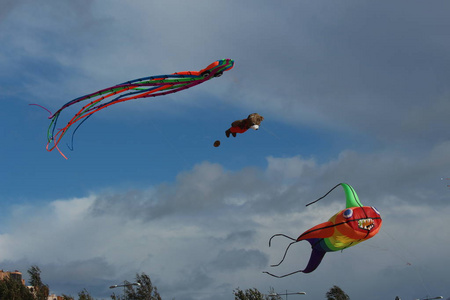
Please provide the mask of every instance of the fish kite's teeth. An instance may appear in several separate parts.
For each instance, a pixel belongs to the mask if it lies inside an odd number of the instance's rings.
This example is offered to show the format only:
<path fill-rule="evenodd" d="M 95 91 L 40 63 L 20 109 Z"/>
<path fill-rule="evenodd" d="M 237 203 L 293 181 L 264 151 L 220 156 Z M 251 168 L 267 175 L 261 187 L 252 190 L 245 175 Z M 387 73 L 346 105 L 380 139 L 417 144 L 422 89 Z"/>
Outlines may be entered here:
<path fill-rule="evenodd" d="M 374 227 L 374 223 L 373 219 L 369 218 L 365 219 L 362 219 L 358 220 L 358 224 L 359 228 L 366 230 L 370 230 Z"/>

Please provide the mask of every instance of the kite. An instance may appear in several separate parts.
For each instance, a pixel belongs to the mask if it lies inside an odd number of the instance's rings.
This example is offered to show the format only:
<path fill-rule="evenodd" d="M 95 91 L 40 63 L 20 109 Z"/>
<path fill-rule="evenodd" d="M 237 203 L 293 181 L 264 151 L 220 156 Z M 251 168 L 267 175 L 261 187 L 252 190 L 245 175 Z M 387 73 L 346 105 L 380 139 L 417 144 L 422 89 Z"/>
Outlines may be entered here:
<path fill-rule="evenodd" d="M 223 59 L 212 63 L 204 69 L 198 71 L 193 71 L 179 72 L 168 75 L 160 75 L 141 78 L 132 80 L 71 100 L 65 104 L 53 114 L 47 109 L 37 104 L 33 104 L 41 107 L 50 112 L 49 118 L 51 121 L 47 133 L 47 138 L 48 142 L 46 147 L 47 151 L 51 151 L 56 148 L 64 158 L 68 158 L 59 150 L 58 145 L 62 138 L 71 126 L 78 122 L 78 126 L 74 130 L 72 134 L 72 143 L 73 141 L 73 136 L 81 124 L 85 121 L 93 114 L 114 104 L 135 99 L 162 96 L 178 92 L 192 87 L 198 85 L 215 77 L 220 77 L 224 72 L 233 68 L 235 62 L 231 59 Z M 62 111 L 67 108 L 82 101 L 88 101 L 70 120 L 65 127 L 57 129 L 56 125 L 59 117 Z"/>
<path fill-rule="evenodd" d="M 261 124 L 261 123 L 264 119 L 265 118 L 257 113 L 252 113 L 245 119 L 237 120 L 233 122 L 232 123 L 230 128 L 225 131 L 225 134 L 228 139 L 231 135 L 236 138 L 237 132 L 241 134 L 245 132 L 249 129 L 251 128 L 255 130 L 258 130 Z M 219 141 L 221 140 L 217 140 L 213 143 L 214 147 L 219 147 L 221 142 Z"/>
<path fill-rule="evenodd" d="M 225 131 L 227 138 L 231 135 L 235 138 L 237 133 L 243 133 L 247 131 L 247 130 L 251 128 L 255 130 L 258 130 L 261 123 L 264 119 L 265 118 L 257 113 L 251 113 L 246 119 L 238 120 L 237 120 L 232 123 L 230 128 Z"/>
<path fill-rule="evenodd" d="M 334 187 L 322 197 L 306 205 L 307 206 L 316 202 L 325 197 L 339 185 L 343 187 L 346 197 L 346 209 L 342 210 L 333 216 L 327 221 L 311 228 L 303 233 L 296 239 L 283 234 L 276 234 L 271 237 L 269 241 L 269 248 L 273 237 L 278 236 L 282 236 L 287 238 L 293 240 L 288 246 L 281 261 L 275 265 L 271 265 L 271 267 L 279 266 L 285 258 L 288 250 L 291 245 L 300 241 L 306 240 L 311 244 L 312 252 L 308 264 L 304 270 L 300 270 L 280 276 L 267 272 L 263 272 L 278 278 L 285 277 L 299 272 L 308 273 L 313 272 L 319 265 L 327 252 L 339 251 L 358 244 L 375 236 L 378 232 L 382 224 L 382 220 L 379 213 L 376 208 L 362 205 L 354 189 L 349 185 L 345 183 L 340 183 Z"/>

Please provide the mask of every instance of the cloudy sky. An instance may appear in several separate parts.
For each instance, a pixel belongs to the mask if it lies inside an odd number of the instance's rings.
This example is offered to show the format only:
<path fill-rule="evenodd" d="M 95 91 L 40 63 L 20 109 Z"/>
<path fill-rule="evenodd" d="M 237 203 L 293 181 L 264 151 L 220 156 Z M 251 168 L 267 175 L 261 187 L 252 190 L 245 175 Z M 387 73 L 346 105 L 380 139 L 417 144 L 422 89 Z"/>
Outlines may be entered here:
<path fill-rule="evenodd" d="M 304 299 L 322 299 L 333 285 L 338 285 L 353 299 L 412 299 L 443 295 L 450 298 L 449 277 L 450 230 L 446 223 L 450 210 L 450 87 L 450 3 L 446 1 L 265 1 L 259 0 L 199 1 L 138 1 L 63 0 L 57 1 L 5 0 L 0 1 L 0 140 L 0 269 L 25 271 L 33 264 L 42 269 L 42 278 L 54 293 L 75 295 L 84 288 L 97 298 L 109 299 L 110 285 L 133 280 L 136 273 L 148 273 L 164 299 L 233 299 L 232 289 L 256 288 L 266 294 L 272 286 L 279 293 L 305 291 Z M 32 102 L 54 111 L 72 99 L 133 78 L 206 68 L 211 62 L 225 58 L 235 59 L 235 67 L 221 77 L 176 94 L 117 104 L 94 115 L 76 132 L 73 152 L 66 147 L 67 137 L 59 146 L 69 159 L 45 150 L 48 113 Z M 284 263 L 276 268 L 269 267 L 280 260 L 288 241 L 279 238 L 269 249 L 268 238 L 278 232 L 295 237 L 345 207 L 344 192 L 339 188 L 318 203 L 304 207 L 341 181 L 353 185 L 364 205 L 376 206 L 383 218 L 383 227 L 375 238 L 342 252 L 328 253 L 316 272 L 277 279 L 262 273 L 267 270 L 280 274 L 302 269 L 309 259 L 310 247 L 307 242 L 292 246 Z M 260 129 L 227 139 L 224 132 L 232 122 L 256 111 L 265 117 Z M 223 143 L 216 149 L 212 145 L 217 138 Z M 71 118 L 70 111 L 60 117 Z"/>

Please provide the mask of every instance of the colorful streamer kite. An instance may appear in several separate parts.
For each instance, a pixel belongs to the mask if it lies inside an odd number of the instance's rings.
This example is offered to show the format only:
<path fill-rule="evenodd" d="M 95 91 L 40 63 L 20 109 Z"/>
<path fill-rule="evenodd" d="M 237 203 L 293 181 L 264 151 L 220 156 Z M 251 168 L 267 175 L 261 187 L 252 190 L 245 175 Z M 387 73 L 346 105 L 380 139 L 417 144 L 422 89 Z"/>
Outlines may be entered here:
<path fill-rule="evenodd" d="M 339 185 L 343 187 L 346 197 L 346 208 L 333 216 L 328 221 L 315 226 L 303 233 L 296 239 L 283 234 L 276 234 L 271 237 L 269 241 L 269 248 L 273 237 L 278 236 L 282 236 L 294 241 L 288 245 L 288 246 L 281 261 L 275 265 L 271 265 L 271 267 L 279 266 L 284 260 L 288 250 L 291 245 L 300 241 L 305 240 L 311 244 L 312 252 L 308 263 L 305 269 L 296 271 L 282 276 L 278 276 L 268 272 L 263 272 L 278 278 L 285 277 L 300 272 L 309 273 L 315 270 L 319 265 L 327 252 L 339 251 L 358 244 L 375 236 L 381 228 L 382 220 L 379 213 L 374 207 L 362 206 L 354 189 L 349 184 L 341 183 L 334 187 L 322 197 L 306 205 L 307 206 L 316 202 L 325 197 Z"/>
<path fill-rule="evenodd" d="M 37 104 L 33 104 L 41 107 L 50 112 L 49 118 L 51 121 L 47 133 L 48 142 L 46 147 L 47 151 L 51 151 L 56 148 L 64 158 L 68 158 L 59 150 L 58 145 L 62 138 L 71 126 L 78 122 L 80 122 L 71 135 L 73 143 L 73 136 L 80 125 L 85 121 L 93 114 L 111 105 L 135 99 L 161 96 L 166 95 L 184 90 L 200 84 L 215 77 L 220 77 L 224 72 L 233 68 L 235 62 L 231 59 L 222 59 L 211 64 L 207 67 L 197 72 L 193 71 L 179 72 L 168 75 L 160 75 L 141 78 L 125 82 L 69 101 L 53 114 L 47 109 Z M 72 118 L 64 128 L 56 129 L 56 125 L 61 112 L 65 109 L 80 102 L 90 100 L 90 102 L 83 106 Z"/>

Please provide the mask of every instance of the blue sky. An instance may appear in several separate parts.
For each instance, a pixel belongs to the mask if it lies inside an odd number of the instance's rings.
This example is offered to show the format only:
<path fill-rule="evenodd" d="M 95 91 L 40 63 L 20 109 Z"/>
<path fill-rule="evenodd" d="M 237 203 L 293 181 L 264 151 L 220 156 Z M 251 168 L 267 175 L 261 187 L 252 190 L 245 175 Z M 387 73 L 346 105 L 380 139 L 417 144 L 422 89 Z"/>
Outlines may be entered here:
<path fill-rule="evenodd" d="M 0 5 L 0 123 L 0 167 L 0 268 L 25 271 L 34 263 L 43 270 L 43 279 L 54 293 L 76 294 L 85 287 L 98 299 L 109 299 L 109 286 L 133 278 L 136 273 L 147 272 L 164 299 L 231 299 L 233 288 L 257 288 L 261 291 L 306 291 L 305 299 L 321 299 L 332 285 L 338 285 L 354 299 L 413 299 L 440 295 L 450 297 L 447 276 L 450 232 L 444 221 L 450 212 L 448 180 L 450 176 L 449 103 L 449 4 L 445 1 L 422 2 L 322 1 L 285 1 L 281 4 L 268 1 L 129 1 L 24 1 L 3 1 Z M 53 111 L 74 98 L 138 77 L 202 69 L 217 59 L 234 58 L 236 66 L 222 76 L 176 94 L 121 103 L 97 113 L 81 126 L 74 137 L 74 152 L 66 148 L 67 137 L 59 146 L 69 159 L 45 150 L 48 112 L 32 104 L 41 104 Z M 293 246 L 286 261 L 276 269 L 268 267 L 278 261 L 284 250 L 283 242 L 268 248 L 268 237 L 279 232 L 294 236 L 326 220 L 345 206 L 343 191 L 337 190 L 314 206 L 304 207 L 341 181 L 353 185 L 363 204 L 376 206 L 383 216 L 383 227 L 375 238 L 339 253 L 329 253 L 315 272 L 276 280 L 261 271 L 288 272 L 305 267 L 310 254 L 308 243 Z M 226 139 L 224 132 L 232 122 L 256 111 L 265 117 L 260 130 Z M 67 111 L 60 118 L 70 118 L 74 111 Z M 212 145 L 216 139 L 223 143 L 216 149 Z"/>

